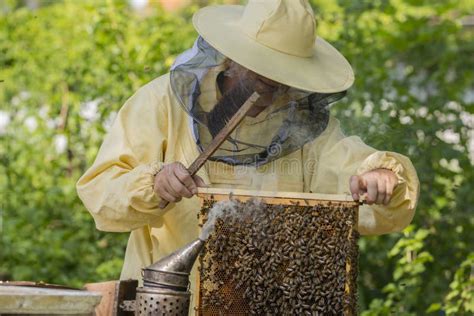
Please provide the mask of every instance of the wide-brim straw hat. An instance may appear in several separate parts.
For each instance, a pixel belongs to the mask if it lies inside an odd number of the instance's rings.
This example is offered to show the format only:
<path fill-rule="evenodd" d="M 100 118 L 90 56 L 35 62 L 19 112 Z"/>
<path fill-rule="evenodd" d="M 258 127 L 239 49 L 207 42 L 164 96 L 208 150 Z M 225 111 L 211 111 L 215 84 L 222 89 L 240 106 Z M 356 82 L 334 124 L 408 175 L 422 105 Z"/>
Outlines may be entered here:
<path fill-rule="evenodd" d="M 354 83 L 354 73 L 348 61 L 330 44 L 316 34 L 316 22 L 313 11 L 306 0 L 250 0 L 246 6 L 234 5 L 221 5 L 205 7 L 196 12 L 193 17 L 193 24 L 199 34 L 212 46 L 224 55 L 241 65 L 265 77 L 286 85 L 311 92 L 330 93 L 347 90 Z"/>

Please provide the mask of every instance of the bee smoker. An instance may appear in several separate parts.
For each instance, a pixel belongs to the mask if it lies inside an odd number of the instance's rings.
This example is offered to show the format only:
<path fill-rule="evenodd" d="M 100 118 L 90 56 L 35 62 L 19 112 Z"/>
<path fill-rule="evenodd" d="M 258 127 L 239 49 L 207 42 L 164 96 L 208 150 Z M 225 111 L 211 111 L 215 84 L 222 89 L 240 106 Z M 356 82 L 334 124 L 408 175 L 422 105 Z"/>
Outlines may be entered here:
<path fill-rule="evenodd" d="M 135 315 L 187 315 L 190 303 L 189 277 L 192 267 L 204 245 L 204 241 L 197 239 L 182 248 L 165 257 L 153 264 L 143 269 L 142 273 L 143 279 L 143 286 L 137 288 L 136 293 Z"/>

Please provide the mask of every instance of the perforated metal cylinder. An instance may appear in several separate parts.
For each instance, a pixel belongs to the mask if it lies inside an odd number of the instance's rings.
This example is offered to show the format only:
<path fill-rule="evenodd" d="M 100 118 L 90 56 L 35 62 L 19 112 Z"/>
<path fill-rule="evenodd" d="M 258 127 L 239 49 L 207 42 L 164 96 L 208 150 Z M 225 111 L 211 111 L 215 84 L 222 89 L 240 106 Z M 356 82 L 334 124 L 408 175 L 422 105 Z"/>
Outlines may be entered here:
<path fill-rule="evenodd" d="M 178 316 L 187 316 L 190 302 L 190 292 L 172 291 L 174 290 L 155 288 L 149 288 L 139 287 L 137 290 L 135 315 L 143 316 L 148 315 L 159 316 L 163 315 Z"/>

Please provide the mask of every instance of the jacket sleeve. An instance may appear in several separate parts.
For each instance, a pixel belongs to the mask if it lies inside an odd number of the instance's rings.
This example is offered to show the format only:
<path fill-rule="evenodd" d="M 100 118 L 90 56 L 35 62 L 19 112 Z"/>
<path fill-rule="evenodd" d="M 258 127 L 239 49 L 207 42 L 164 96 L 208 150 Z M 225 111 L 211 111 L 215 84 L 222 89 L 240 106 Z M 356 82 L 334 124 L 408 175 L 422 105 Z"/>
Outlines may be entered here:
<path fill-rule="evenodd" d="M 160 216 L 164 211 L 158 208 L 160 200 L 153 190 L 154 176 L 162 167 L 167 136 L 167 98 L 158 96 L 153 89 L 152 82 L 142 88 L 128 100 L 118 113 L 112 126 L 104 140 L 93 164 L 77 182 L 76 187 L 79 196 L 85 206 L 92 215 L 99 230 L 120 232 L 132 230 L 146 225 L 155 226 L 160 226 Z"/>
<path fill-rule="evenodd" d="M 360 175 L 365 172 L 380 168 L 392 170 L 398 178 L 398 184 L 393 193 L 391 200 L 387 206 L 379 205 L 364 205 L 360 207 L 358 229 L 361 234 L 368 235 L 376 235 L 400 231 L 412 221 L 419 195 L 419 182 L 415 168 L 407 157 L 393 152 L 383 151 L 378 151 L 367 145 L 357 136 L 346 137 L 342 132 L 339 123 L 336 119 L 331 118 L 329 126 L 320 138 L 311 144 L 306 151 L 307 160 L 313 161 L 309 179 L 305 183 L 307 190 L 317 193 L 328 193 L 337 194 L 346 193 L 350 195 L 349 180 L 352 175 Z"/>

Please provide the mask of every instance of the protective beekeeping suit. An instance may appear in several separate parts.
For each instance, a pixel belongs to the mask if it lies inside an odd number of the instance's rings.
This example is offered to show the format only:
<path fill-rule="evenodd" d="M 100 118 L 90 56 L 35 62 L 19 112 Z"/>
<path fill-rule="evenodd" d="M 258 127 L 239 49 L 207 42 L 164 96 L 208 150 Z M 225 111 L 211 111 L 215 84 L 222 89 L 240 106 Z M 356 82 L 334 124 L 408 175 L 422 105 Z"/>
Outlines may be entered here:
<path fill-rule="evenodd" d="M 94 218 L 98 229 L 116 232 L 131 231 L 121 278 L 140 278 L 141 269 L 196 238 L 199 233 L 197 214 L 200 207 L 197 197 L 185 198 L 195 192 L 195 186 L 205 183 L 213 187 L 257 190 L 326 193 L 352 193 L 357 200 L 360 193 L 367 192 L 371 205 L 361 206 L 359 218 L 360 234 L 380 234 L 399 231 L 409 224 L 413 217 L 418 197 L 419 184 L 416 172 L 408 158 L 393 152 L 378 151 L 366 145 L 356 136 L 346 137 L 342 132 L 338 121 L 329 115 L 328 105 L 342 97 L 354 80 L 351 66 L 337 50 L 315 34 L 316 26 L 312 9 L 306 1 L 284 0 L 254 1 L 245 6 L 213 6 L 202 9 L 195 14 L 193 22 L 200 36 L 192 48 L 178 57 L 170 73 L 157 78 L 137 91 L 123 106 L 102 145 L 94 163 L 77 182 L 78 194 Z M 176 161 L 188 167 L 259 84 L 271 86 L 270 92 L 262 91 L 266 98 L 252 115 L 248 115 L 222 146 L 198 173 L 199 178 L 182 178 L 183 194 L 170 183 Z M 164 210 L 157 207 L 162 199 L 172 202 Z M 238 82 L 226 90 L 226 82 Z"/>

